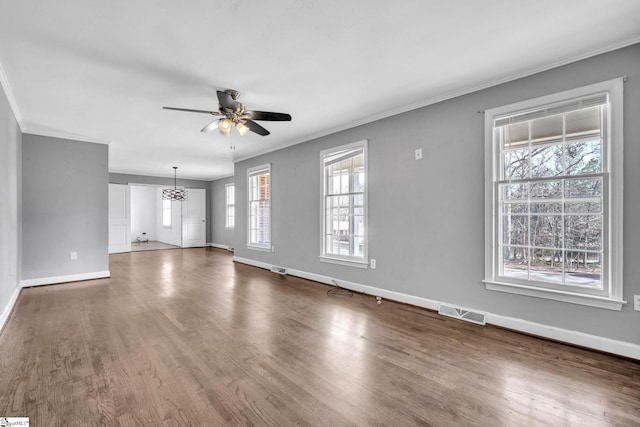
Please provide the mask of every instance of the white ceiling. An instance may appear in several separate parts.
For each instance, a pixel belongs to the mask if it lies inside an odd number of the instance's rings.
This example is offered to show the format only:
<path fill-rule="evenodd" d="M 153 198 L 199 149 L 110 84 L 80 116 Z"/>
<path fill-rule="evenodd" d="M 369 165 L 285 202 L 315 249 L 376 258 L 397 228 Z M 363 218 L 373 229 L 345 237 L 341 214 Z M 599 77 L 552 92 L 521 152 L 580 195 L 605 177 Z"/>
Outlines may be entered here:
<path fill-rule="evenodd" d="M 0 3 L 0 75 L 23 132 L 109 143 L 110 172 L 172 177 L 174 165 L 179 166 L 179 177 L 209 180 L 233 174 L 233 161 L 304 141 L 382 117 L 640 41 L 640 0 L 542 0 L 530 1 L 498 0 L 395 0 L 326 0 L 322 1 L 270 0 L 218 1 L 132 0 L 19 0 Z M 217 110 L 216 90 L 237 89 L 247 109 L 291 113 L 293 122 L 259 122 L 272 133 L 265 138 L 252 133 L 225 138 L 216 131 L 202 134 L 199 130 L 214 118 L 206 115 L 163 110 L 161 106 Z"/>

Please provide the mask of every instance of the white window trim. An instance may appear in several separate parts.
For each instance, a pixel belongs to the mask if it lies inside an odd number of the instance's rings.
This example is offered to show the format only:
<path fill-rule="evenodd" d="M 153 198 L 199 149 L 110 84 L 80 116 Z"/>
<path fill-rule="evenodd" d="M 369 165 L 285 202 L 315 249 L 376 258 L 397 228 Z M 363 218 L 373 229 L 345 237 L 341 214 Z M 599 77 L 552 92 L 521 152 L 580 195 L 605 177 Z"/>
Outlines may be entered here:
<path fill-rule="evenodd" d="M 354 259 L 350 259 L 334 257 L 325 255 L 320 255 L 319 258 L 321 262 L 353 267 L 365 269 L 369 268 L 369 263 L 365 258 L 362 262 Z"/>
<path fill-rule="evenodd" d="M 233 229 L 235 228 L 235 184 L 233 183 L 229 183 L 225 184 L 225 228 L 228 229 Z M 230 205 L 228 202 L 228 188 L 230 187 L 234 187 L 234 204 Z M 229 211 L 229 206 L 233 206 L 234 210 L 234 225 L 232 226 L 229 225 L 229 216 L 228 209 Z"/>
<path fill-rule="evenodd" d="M 320 151 L 320 205 L 321 209 L 320 214 L 320 253 L 319 260 L 323 262 L 365 269 L 369 268 L 368 255 L 369 230 L 368 225 L 368 199 L 369 178 L 368 165 L 368 140 L 363 140 Z M 363 251 L 365 255 L 361 258 L 325 254 L 324 240 L 325 232 L 325 196 L 324 167 L 324 158 L 327 153 L 363 147 L 365 172 L 364 207 L 364 211 L 365 241 Z"/>
<path fill-rule="evenodd" d="M 559 301 L 620 311 L 622 307 L 627 302 L 623 300 L 623 123 L 623 77 L 611 80 L 487 110 L 485 112 L 485 276 L 484 281 L 486 289 Z M 574 98 L 596 94 L 608 91 L 610 104 L 608 112 L 610 118 L 605 156 L 611 167 L 609 171 L 609 222 L 604 226 L 609 227 L 608 241 L 604 242 L 608 249 L 604 261 L 609 266 L 606 281 L 609 285 L 607 296 L 597 296 L 562 290 L 557 290 L 496 280 L 497 274 L 495 258 L 497 241 L 496 217 L 497 205 L 497 196 L 494 183 L 498 176 L 499 162 L 496 156 L 498 151 L 493 138 L 493 125 L 494 117 L 525 110 Z"/>
<path fill-rule="evenodd" d="M 249 249 L 267 252 L 272 252 L 273 245 L 272 226 L 272 194 L 273 187 L 272 182 L 273 175 L 272 177 L 271 163 L 265 164 L 247 169 L 247 244 L 247 248 Z M 251 242 L 251 204 L 250 195 L 251 187 L 250 178 L 251 174 L 257 171 L 261 171 L 262 170 L 268 170 L 269 174 L 269 235 L 270 239 L 269 244 L 257 244 Z"/>

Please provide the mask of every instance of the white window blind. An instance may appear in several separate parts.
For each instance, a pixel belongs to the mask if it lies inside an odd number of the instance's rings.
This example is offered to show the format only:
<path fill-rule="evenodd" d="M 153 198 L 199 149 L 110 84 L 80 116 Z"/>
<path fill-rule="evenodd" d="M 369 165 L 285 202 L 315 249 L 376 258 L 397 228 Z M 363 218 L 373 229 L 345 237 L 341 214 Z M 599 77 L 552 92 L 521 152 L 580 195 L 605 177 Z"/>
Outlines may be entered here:
<path fill-rule="evenodd" d="M 248 202 L 249 213 L 248 242 L 249 247 L 253 247 L 263 249 L 270 249 L 271 245 L 271 169 L 270 165 L 266 165 L 248 170 Z"/>
<path fill-rule="evenodd" d="M 556 115 L 557 114 L 584 109 L 595 106 L 604 105 L 608 103 L 608 93 L 596 94 L 569 100 L 545 106 L 541 108 L 535 108 L 531 110 L 514 113 L 510 113 L 504 116 L 499 116 L 494 118 L 494 126 L 497 127 L 533 120 L 539 118 Z"/>
<path fill-rule="evenodd" d="M 225 226 L 228 228 L 235 228 L 235 187 L 233 183 L 229 183 L 225 185 Z"/>

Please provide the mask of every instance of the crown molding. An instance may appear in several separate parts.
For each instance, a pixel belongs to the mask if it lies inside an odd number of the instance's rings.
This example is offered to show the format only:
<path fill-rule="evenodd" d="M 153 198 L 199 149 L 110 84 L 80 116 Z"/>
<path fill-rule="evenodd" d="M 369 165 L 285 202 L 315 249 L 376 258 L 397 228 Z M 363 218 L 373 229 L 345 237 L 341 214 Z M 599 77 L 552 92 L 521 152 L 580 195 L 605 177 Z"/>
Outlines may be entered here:
<path fill-rule="evenodd" d="M 0 83 L 16 120 L 20 129 L 23 134 L 28 134 L 72 140 L 81 142 L 85 142 L 110 145 L 110 141 L 62 132 L 42 130 L 34 128 L 25 127 L 24 120 L 14 96 L 13 92 L 1 62 L 0 63 Z"/>
<path fill-rule="evenodd" d="M 291 146 L 306 142 L 380 120 L 386 118 L 462 96 L 523 78 L 602 54 L 640 43 L 640 33 L 630 38 L 619 41 L 601 48 L 575 55 L 519 73 L 493 80 L 486 81 L 480 84 L 457 90 L 451 91 L 410 104 L 402 106 L 363 118 L 309 135 L 302 140 L 289 141 L 259 152 L 233 160 L 233 162 L 237 163 Z"/>
<path fill-rule="evenodd" d="M 71 140 L 81 142 L 93 143 L 98 144 L 109 145 L 112 141 L 102 140 L 95 138 L 79 135 L 56 131 L 34 129 L 32 128 L 26 128 L 21 130 L 23 134 L 29 134 L 39 136 L 50 137 L 54 138 Z"/>
<path fill-rule="evenodd" d="M 22 116 L 19 109 L 14 96 L 12 90 L 1 62 L 0 63 L 0 84 L 3 89 L 11 109 L 18 124 L 21 130 L 23 129 L 23 123 Z"/>

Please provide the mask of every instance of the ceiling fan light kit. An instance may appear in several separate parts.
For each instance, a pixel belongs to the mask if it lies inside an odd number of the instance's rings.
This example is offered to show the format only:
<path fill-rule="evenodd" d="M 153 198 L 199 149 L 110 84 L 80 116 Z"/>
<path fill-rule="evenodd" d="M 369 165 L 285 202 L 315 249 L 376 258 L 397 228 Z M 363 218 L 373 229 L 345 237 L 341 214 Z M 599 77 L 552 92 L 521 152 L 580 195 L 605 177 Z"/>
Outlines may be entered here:
<path fill-rule="evenodd" d="M 218 111 L 211 111 L 190 109 L 171 107 L 164 107 L 162 109 L 210 114 L 220 118 L 206 125 L 200 132 L 207 132 L 218 128 L 222 135 L 229 136 L 234 125 L 240 135 L 243 136 L 251 131 L 260 135 L 265 136 L 271 133 L 255 121 L 291 121 L 291 115 L 285 113 L 245 110 L 245 106 L 236 99 L 241 95 L 238 91 L 230 89 L 223 91 L 217 91 L 217 95 L 219 103 Z"/>
<path fill-rule="evenodd" d="M 246 126 L 243 122 L 239 121 L 236 124 L 236 128 L 240 135 L 243 136 L 249 131 L 250 131 L 250 128 Z"/>
<path fill-rule="evenodd" d="M 219 127 L 221 134 L 226 135 L 224 136 L 229 136 L 231 130 L 232 124 L 232 123 L 231 119 L 227 118 L 226 118 L 219 121 Z"/>

